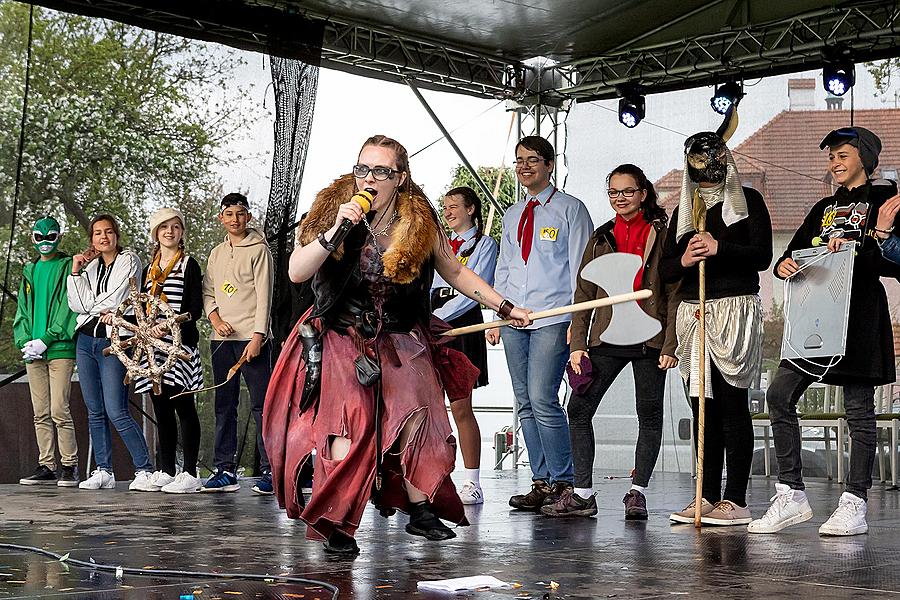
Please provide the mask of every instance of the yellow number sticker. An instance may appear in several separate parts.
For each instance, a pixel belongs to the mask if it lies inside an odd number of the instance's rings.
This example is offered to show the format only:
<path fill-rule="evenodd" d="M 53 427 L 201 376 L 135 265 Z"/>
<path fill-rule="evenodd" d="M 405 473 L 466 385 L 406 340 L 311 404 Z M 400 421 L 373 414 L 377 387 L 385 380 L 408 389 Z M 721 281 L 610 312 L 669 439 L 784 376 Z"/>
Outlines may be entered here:
<path fill-rule="evenodd" d="M 230 298 L 235 292 L 236 294 L 237 288 L 227 280 L 222 283 L 221 290 Z"/>
<path fill-rule="evenodd" d="M 550 241 L 555 242 L 557 241 L 558 233 L 559 229 L 551 227 L 543 227 L 540 231 L 540 235 L 539 239 L 542 241 Z"/>

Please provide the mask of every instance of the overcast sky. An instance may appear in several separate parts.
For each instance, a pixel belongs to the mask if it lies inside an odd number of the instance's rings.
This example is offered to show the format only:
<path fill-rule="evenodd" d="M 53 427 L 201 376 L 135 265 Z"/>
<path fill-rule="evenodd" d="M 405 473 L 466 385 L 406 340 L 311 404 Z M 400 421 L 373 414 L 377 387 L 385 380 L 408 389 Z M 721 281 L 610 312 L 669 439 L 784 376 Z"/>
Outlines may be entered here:
<path fill-rule="evenodd" d="M 643 167 L 652 181 L 681 164 L 681 148 L 685 135 L 716 128 L 722 119 L 709 108 L 710 87 L 648 96 L 646 119 L 636 129 L 628 129 L 618 123 L 615 100 L 575 105 L 567 117 L 569 171 L 565 181 L 566 190 L 584 199 L 596 221 L 608 218 L 609 206 L 597 200 L 596 189 L 603 189 L 606 172 L 621 162 L 633 162 Z M 369 136 L 380 132 L 398 139 L 412 155 L 440 137 L 440 132 L 408 87 L 321 69 L 311 140 L 301 191 L 299 211 L 307 209 L 317 191 L 355 164 L 360 144 Z M 477 99 L 463 95 L 423 91 L 425 97 L 447 128 L 475 166 L 511 165 L 516 133 L 506 144 L 511 115 L 497 101 Z M 221 170 L 227 189 L 246 189 L 255 205 L 265 206 L 269 191 L 274 124 L 265 115 L 234 146 L 238 153 L 255 156 Z M 817 108 L 825 108 L 825 93 L 821 87 L 821 70 L 749 81 L 741 108 L 741 123 L 730 145 L 737 145 L 782 110 L 788 109 L 787 80 L 792 77 L 814 77 L 817 82 Z M 412 175 L 434 202 L 448 188 L 453 170 L 460 161 L 447 142 L 442 140 L 410 159 Z M 274 102 L 266 56 L 244 52 L 247 63 L 235 76 L 237 85 L 253 85 L 252 99 L 260 104 L 256 110 L 263 115 L 263 104 L 274 115 Z M 863 65 L 858 65 L 854 96 L 856 109 L 896 107 L 895 87 L 887 96 L 876 97 L 872 80 Z M 843 107 L 850 107 L 849 93 Z"/>

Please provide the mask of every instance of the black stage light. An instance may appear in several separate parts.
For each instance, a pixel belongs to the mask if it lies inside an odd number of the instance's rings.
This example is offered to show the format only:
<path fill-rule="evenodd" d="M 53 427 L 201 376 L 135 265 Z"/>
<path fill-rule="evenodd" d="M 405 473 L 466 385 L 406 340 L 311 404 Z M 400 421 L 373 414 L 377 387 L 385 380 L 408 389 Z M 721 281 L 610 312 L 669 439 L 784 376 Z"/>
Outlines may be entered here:
<path fill-rule="evenodd" d="M 725 115 L 732 105 L 737 105 L 744 95 L 741 87 L 738 83 L 731 81 L 718 86 L 715 89 L 714 95 L 710 98 L 710 105 L 717 113 Z"/>
<path fill-rule="evenodd" d="M 846 58 L 826 62 L 823 68 L 823 84 L 825 89 L 832 94 L 836 96 L 843 96 L 855 83 L 855 67 L 853 62 Z"/>
<path fill-rule="evenodd" d="M 628 92 L 619 100 L 619 121 L 627 127 L 632 128 L 636 127 L 645 116 L 645 99 L 643 95 L 635 92 Z"/>

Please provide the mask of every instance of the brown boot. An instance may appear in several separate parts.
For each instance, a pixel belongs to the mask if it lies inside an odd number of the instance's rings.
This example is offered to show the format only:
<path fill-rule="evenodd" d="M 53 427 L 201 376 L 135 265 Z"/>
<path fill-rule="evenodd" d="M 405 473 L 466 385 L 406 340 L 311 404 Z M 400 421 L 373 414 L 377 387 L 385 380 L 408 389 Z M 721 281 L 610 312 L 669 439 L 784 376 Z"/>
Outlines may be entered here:
<path fill-rule="evenodd" d="M 527 511 L 538 511 L 544 504 L 546 499 L 551 493 L 551 489 L 547 482 L 543 480 L 537 480 L 533 482 L 532 489 L 529 493 L 525 494 L 512 496 L 509 500 L 509 505 L 514 508 Z"/>

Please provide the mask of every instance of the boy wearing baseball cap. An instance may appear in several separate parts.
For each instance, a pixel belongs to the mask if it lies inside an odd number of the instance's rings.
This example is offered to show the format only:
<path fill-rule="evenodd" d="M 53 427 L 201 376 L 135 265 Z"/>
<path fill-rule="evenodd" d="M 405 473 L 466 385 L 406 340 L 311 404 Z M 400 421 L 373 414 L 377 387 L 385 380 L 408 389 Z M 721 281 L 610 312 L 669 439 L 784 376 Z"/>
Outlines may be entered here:
<path fill-rule="evenodd" d="M 786 279 L 799 272 L 799 265 L 791 258 L 793 251 L 824 244 L 834 253 L 847 241 L 857 241 L 850 300 L 845 355 L 831 367 L 799 359 L 783 360 L 766 394 L 778 460 L 779 479 L 772 504 L 765 515 L 747 525 L 750 533 L 774 533 L 789 526 L 809 520 L 813 514 L 806 496 L 802 477 L 801 438 L 796 406 L 804 391 L 815 381 L 843 386 L 845 411 L 853 445 L 849 473 L 837 508 L 819 530 L 820 535 L 847 536 L 866 533 L 867 490 L 871 487 L 876 444 L 876 421 L 874 405 L 874 387 L 896 381 L 892 328 L 885 289 L 880 280 L 881 276 L 900 277 L 900 267 L 884 259 L 876 239 L 878 213 L 881 206 L 898 191 L 895 182 L 873 178 L 882 142 L 873 132 L 861 127 L 848 127 L 832 131 L 823 140 L 819 148 L 828 148 L 829 172 L 838 187 L 834 195 L 815 203 L 774 268 L 776 277 Z"/>

